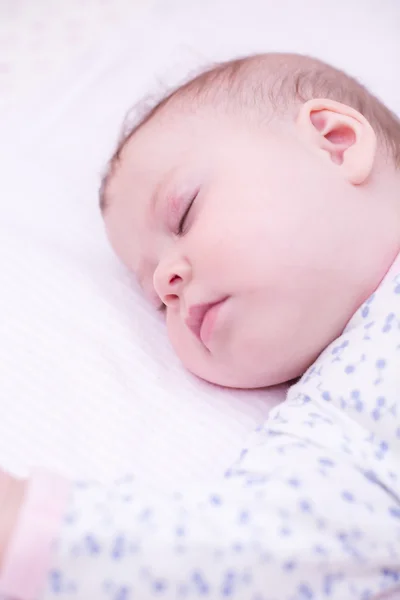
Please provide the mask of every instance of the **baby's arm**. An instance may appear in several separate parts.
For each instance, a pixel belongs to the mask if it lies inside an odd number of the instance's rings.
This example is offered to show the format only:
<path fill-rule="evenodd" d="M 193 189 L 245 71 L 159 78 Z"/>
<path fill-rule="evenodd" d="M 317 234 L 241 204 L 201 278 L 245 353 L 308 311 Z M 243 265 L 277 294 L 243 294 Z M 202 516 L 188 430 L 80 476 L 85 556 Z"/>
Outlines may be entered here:
<path fill-rule="evenodd" d="M 61 529 L 57 531 L 57 542 L 47 574 L 42 561 L 42 582 L 34 578 L 37 548 L 33 545 L 24 546 L 21 538 L 19 550 L 26 556 L 10 555 L 15 585 L 4 590 L 10 597 L 25 598 L 95 600 L 139 598 L 143 600 L 159 597 L 167 599 L 208 597 L 213 599 L 229 597 L 239 600 L 282 600 L 330 597 L 339 600 L 370 598 L 382 590 L 392 587 L 399 576 L 399 506 L 386 490 L 369 479 L 338 452 L 327 452 L 304 439 L 286 434 L 275 435 L 272 427 L 268 434 L 273 442 L 265 446 L 261 436 L 225 480 L 208 485 L 198 485 L 174 495 L 152 495 L 128 477 L 110 487 L 86 483 L 73 485 Z M 42 591 L 38 594 L 34 586 L 41 583 Z"/>

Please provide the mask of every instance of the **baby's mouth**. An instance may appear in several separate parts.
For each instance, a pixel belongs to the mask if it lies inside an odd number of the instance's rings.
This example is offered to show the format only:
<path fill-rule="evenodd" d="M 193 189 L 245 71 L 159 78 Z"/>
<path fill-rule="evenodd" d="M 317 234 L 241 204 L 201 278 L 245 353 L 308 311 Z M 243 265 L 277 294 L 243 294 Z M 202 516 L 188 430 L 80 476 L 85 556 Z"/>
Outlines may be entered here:
<path fill-rule="evenodd" d="M 220 307 L 227 300 L 227 296 L 223 298 L 213 302 L 195 305 L 191 306 L 189 309 L 187 318 L 185 319 L 185 323 L 194 334 L 206 347 L 211 337 Z"/>

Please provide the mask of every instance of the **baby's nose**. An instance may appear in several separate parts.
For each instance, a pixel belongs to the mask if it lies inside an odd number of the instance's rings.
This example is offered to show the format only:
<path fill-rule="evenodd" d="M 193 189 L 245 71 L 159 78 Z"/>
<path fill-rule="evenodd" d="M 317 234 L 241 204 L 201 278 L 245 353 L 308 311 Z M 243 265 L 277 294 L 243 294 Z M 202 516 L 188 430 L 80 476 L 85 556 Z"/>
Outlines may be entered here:
<path fill-rule="evenodd" d="M 162 302 L 167 306 L 172 306 L 179 302 L 183 291 L 190 279 L 191 275 L 190 265 L 185 261 L 180 261 L 169 265 L 164 265 L 160 264 L 157 268 L 154 274 L 154 287 Z"/>
<path fill-rule="evenodd" d="M 182 277 L 176 274 L 172 274 L 169 279 L 167 288 L 165 293 L 162 298 L 163 303 L 167 306 L 171 306 L 179 301 L 180 291 L 182 287 L 182 283 L 183 281 Z"/>

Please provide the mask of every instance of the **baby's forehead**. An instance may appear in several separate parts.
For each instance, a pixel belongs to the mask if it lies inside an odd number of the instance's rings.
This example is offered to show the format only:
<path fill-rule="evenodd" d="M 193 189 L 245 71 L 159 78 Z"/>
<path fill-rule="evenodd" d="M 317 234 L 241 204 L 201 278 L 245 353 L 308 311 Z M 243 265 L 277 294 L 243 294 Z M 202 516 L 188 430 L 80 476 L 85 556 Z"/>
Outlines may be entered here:
<path fill-rule="evenodd" d="M 159 112 L 150 120 L 143 124 L 130 135 L 123 144 L 118 154 L 116 172 L 127 167 L 133 169 L 147 166 L 149 161 L 154 167 L 158 161 L 181 155 L 195 145 L 199 144 L 204 139 L 216 136 L 215 124 L 218 120 L 218 116 L 215 110 L 189 110 L 183 111 L 172 106 L 168 111 L 164 110 Z"/>
<path fill-rule="evenodd" d="M 105 177 L 103 181 L 103 196 L 106 200 L 102 203 L 108 207 L 124 200 L 123 196 L 137 196 L 143 187 L 147 187 L 146 181 L 157 181 L 168 153 L 160 151 L 166 146 L 165 137 L 165 125 L 155 119 L 140 126 L 121 143 L 111 160 Z"/>
<path fill-rule="evenodd" d="M 198 105 L 194 100 L 190 102 L 188 98 L 184 103 L 179 101 L 173 102 L 159 110 L 137 127 L 122 140 L 110 163 L 109 171 L 106 176 L 105 195 L 109 204 L 113 203 L 113 197 L 126 191 L 127 185 L 138 186 L 149 180 L 156 183 L 166 170 L 171 170 L 187 163 L 189 158 L 207 154 L 217 145 L 229 144 L 229 139 L 236 130 L 244 125 L 246 129 L 250 123 L 245 113 L 243 120 L 237 116 L 222 112 L 211 104 Z"/>

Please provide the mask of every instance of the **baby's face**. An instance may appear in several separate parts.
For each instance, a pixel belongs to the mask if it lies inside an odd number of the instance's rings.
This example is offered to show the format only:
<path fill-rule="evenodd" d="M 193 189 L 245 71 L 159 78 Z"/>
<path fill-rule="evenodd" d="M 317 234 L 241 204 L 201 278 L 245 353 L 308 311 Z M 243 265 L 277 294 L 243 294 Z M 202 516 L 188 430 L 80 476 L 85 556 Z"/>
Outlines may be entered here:
<path fill-rule="evenodd" d="M 202 378 L 221 385 L 248 388 L 275 384 L 299 376 L 331 341 L 340 334 L 350 317 L 371 290 L 383 262 L 373 258 L 378 242 L 371 241 L 377 229 L 383 229 L 379 215 L 366 207 L 363 193 L 344 179 L 338 167 L 303 139 L 295 124 L 267 131 L 238 117 L 222 115 L 206 108 L 195 114 L 159 114 L 138 130 L 125 147 L 109 188 L 110 205 L 105 216 L 106 228 L 114 249 L 125 264 L 136 273 L 146 295 L 156 308 L 164 303 L 168 334 L 175 350 L 187 368 Z"/>

